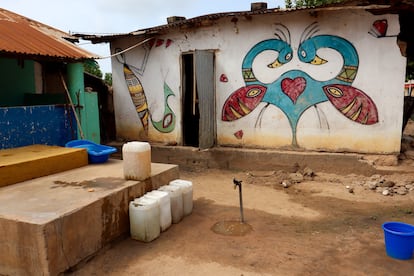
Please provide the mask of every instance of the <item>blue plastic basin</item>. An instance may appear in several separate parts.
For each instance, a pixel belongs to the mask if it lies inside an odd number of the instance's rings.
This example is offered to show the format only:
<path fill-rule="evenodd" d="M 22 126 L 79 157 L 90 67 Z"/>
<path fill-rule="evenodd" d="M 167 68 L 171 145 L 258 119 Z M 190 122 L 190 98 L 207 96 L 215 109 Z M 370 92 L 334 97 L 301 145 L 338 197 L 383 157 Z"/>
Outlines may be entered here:
<path fill-rule="evenodd" d="M 382 225 L 384 232 L 384 236 L 386 251 L 387 255 L 393 258 L 403 260 L 407 260 L 412 259 L 414 250 L 414 226 L 412 225 L 400 222 L 387 222 Z"/>
<path fill-rule="evenodd" d="M 67 147 L 78 148 L 84 148 L 87 150 L 89 163 L 102 163 L 106 162 L 109 158 L 110 154 L 114 153 L 118 150 L 116 148 L 104 145 L 97 144 L 91 141 L 87 140 L 73 140 L 68 142 L 64 145 Z"/>

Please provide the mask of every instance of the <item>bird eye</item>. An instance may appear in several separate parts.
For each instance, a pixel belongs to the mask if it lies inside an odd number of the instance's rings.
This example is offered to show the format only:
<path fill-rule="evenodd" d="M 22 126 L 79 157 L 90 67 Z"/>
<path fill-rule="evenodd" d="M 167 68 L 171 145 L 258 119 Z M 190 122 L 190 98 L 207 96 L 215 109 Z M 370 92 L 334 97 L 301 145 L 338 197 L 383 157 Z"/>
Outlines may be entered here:
<path fill-rule="evenodd" d="M 306 53 L 303 49 L 301 52 L 302 57 L 305 58 L 307 54 Z"/>
<path fill-rule="evenodd" d="M 290 60 L 292 58 L 292 54 L 290 53 L 288 53 L 285 57 L 286 60 Z"/>

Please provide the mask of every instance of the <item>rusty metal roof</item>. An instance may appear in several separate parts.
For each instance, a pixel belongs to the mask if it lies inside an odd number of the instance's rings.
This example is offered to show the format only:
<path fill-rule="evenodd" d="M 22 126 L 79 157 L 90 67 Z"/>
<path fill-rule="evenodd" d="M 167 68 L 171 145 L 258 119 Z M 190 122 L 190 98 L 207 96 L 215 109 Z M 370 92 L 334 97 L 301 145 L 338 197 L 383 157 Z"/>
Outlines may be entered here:
<path fill-rule="evenodd" d="M 78 39 L 70 35 L 57 29 L 6 10 L 0 8 L 0 55 L 7 56 L 22 56 L 26 58 L 37 59 L 54 59 L 67 61 L 91 59 L 99 57 L 81 48 L 72 43 Z"/>

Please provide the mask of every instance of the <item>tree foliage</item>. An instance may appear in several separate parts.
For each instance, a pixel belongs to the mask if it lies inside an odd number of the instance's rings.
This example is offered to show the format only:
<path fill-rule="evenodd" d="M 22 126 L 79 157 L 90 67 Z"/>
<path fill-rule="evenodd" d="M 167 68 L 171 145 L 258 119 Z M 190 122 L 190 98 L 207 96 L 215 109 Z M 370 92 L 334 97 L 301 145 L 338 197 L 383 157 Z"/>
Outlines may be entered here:
<path fill-rule="evenodd" d="M 285 4 L 286 8 L 308 7 L 312 7 L 329 4 L 342 2 L 345 0 L 285 0 Z"/>
<path fill-rule="evenodd" d="M 103 74 L 97 61 L 95 60 L 88 60 L 84 62 L 84 68 L 85 72 L 86 72 L 98 77 L 98 78 L 102 78 L 103 76 Z"/>
<path fill-rule="evenodd" d="M 107 85 L 112 86 L 112 73 L 106 73 L 105 72 L 104 81 Z"/>

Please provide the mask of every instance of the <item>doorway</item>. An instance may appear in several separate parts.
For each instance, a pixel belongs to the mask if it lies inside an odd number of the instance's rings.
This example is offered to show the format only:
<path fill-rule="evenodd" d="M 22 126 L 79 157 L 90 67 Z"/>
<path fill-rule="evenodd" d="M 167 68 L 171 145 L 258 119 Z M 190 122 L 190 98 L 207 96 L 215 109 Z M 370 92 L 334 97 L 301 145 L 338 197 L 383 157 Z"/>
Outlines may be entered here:
<path fill-rule="evenodd" d="M 204 149 L 213 147 L 216 141 L 215 104 L 214 63 L 214 52 L 206 50 L 197 50 L 194 52 L 184 53 L 182 56 L 182 77 L 183 99 L 182 105 L 183 107 L 183 145 L 197 147 Z"/>

